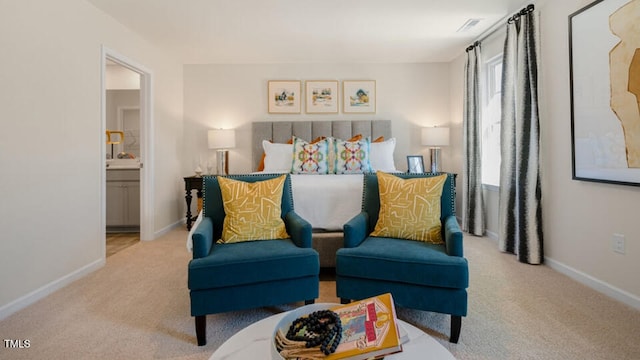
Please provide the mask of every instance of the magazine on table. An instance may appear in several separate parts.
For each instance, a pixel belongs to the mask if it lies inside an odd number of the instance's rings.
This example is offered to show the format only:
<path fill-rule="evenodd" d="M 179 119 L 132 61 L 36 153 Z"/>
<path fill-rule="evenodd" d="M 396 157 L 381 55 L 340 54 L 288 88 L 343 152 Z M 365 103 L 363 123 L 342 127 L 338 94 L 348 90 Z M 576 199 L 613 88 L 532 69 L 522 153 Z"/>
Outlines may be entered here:
<path fill-rule="evenodd" d="M 402 351 L 402 343 L 407 341 L 401 341 L 401 333 L 398 326 L 393 298 L 389 292 L 378 296 L 334 307 L 330 309 L 338 314 L 342 323 L 342 338 L 335 352 L 327 356 L 326 360 L 348 359 L 353 360 L 376 359 Z"/>

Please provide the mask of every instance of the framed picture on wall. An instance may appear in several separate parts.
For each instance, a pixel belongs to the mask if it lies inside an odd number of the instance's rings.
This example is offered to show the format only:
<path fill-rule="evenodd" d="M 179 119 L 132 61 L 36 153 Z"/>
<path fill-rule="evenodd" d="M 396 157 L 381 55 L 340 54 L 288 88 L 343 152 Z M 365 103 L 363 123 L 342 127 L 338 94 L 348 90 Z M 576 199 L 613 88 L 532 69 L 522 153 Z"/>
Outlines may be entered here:
<path fill-rule="evenodd" d="M 640 1 L 608 0 L 594 2 L 569 16 L 570 71 L 571 87 L 572 173 L 574 180 L 601 182 L 640 186 L 640 101 L 640 49 L 640 33 L 636 32 L 640 10 Z"/>
<path fill-rule="evenodd" d="M 409 155 L 408 157 L 407 155 L 408 171 L 410 173 L 424 173 L 424 165 L 423 156 L 421 155 Z"/>
<path fill-rule="evenodd" d="M 301 113 L 301 81 L 272 80 L 268 82 L 268 113 L 275 114 L 297 114 Z"/>
<path fill-rule="evenodd" d="M 320 81 L 313 80 L 315 81 L 306 81 L 305 86 L 306 102 L 305 113 L 338 113 L 338 105 L 339 101 L 338 92 L 338 81 L 334 80 Z"/>
<path fill-rule="evenodd" d="M 376 113 L 376 80 L 345 80 L 343 83 L 343 113 Z"/>

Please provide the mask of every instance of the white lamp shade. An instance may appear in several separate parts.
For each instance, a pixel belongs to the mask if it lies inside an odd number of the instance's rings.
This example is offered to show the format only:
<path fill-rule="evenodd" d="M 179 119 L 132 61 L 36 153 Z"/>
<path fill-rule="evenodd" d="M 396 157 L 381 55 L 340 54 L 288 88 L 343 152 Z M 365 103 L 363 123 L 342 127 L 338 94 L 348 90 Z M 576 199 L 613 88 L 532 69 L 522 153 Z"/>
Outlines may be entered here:
<path fill-rule="evenodd" d="M 421 139 L 422 145 L 427 146 L 449 146 L 449 137 L 450 129 L 447 127 L 428 127 L 422 128 Z"/>
<path fill-rule="evenodd" d="M 209 149 L 227 149 L 235 147 L 235 130 L 231 129 L 215 129 L 208 131 L 208 145 Z"/>

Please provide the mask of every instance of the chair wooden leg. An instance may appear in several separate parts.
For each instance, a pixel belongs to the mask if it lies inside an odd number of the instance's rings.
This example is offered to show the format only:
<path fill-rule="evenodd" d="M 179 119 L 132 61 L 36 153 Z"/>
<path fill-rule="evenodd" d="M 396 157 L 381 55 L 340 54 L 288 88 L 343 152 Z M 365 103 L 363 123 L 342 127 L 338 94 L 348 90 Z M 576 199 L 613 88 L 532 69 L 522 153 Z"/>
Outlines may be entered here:
<path fill-rule="evenodd" d="M 315 299 L 311 299 L 309 300 L 305 300 L 305 305 L 315 304 L 313 303 L 315 303 Z"/>
<path fill-rule="evenodd" d="M 202 346 L 206 345 L 206 315 L 201 315 L 203 316 L 195 316 L 195 324 L 196 330 L 197 344 L 198 346 Z"/>
<path fill-rule="evenodd" d="M 350 299 L 340 298 L 340 303 L 343 304 L 348 304 L 352 301 L 348 300 Z"/>
<path fill-rule="evenodd" d="M 452 343 L 458 343 L 459 338 L 461 330 L 461 316 L 457 316 L 451 315 L 451 327 L 450 340 L 448 340 Z"/>

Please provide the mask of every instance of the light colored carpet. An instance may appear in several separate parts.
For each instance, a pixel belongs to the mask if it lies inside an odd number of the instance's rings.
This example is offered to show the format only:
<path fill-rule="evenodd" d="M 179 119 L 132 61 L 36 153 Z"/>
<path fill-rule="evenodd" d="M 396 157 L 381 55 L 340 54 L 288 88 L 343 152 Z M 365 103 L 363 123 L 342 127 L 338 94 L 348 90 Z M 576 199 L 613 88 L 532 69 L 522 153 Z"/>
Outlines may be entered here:
<path fill-rule="evenodd" d="M 95 272 L 0 322 L 0 334 L 3 339 L 30 339 L 29 349 L 8 349 L 0 346 L 0 359 L 208 359 L 217 347 L 233 334 L 248 325 L 267 316 L 302 305 L 296 304 L 211 315 L 207 319 L 208 344 L 202 348 L 195 345 L 194 319 L 190 316 L 186 269 L 190 256 L 185 247 L 186 230 L 177 229 L 153 242 L 140 242 L 109 257 L 106 266 Z M 469 311 L 462 324 L 462 331 L 459 344 L 448 344 L 449 316 L 398 308 L 399 317 L 422 329 L 435 338 L 460 359 L 640 359 L 640 312 L 596 292 L 544 266 L 532 266 L 518 263 L 512 255 L 500 253 L 492 239 L 465 236 L 465 250 L 470 266 Z M 334 281 L 321 281 L 319 302 L 337 302 Z"/>

